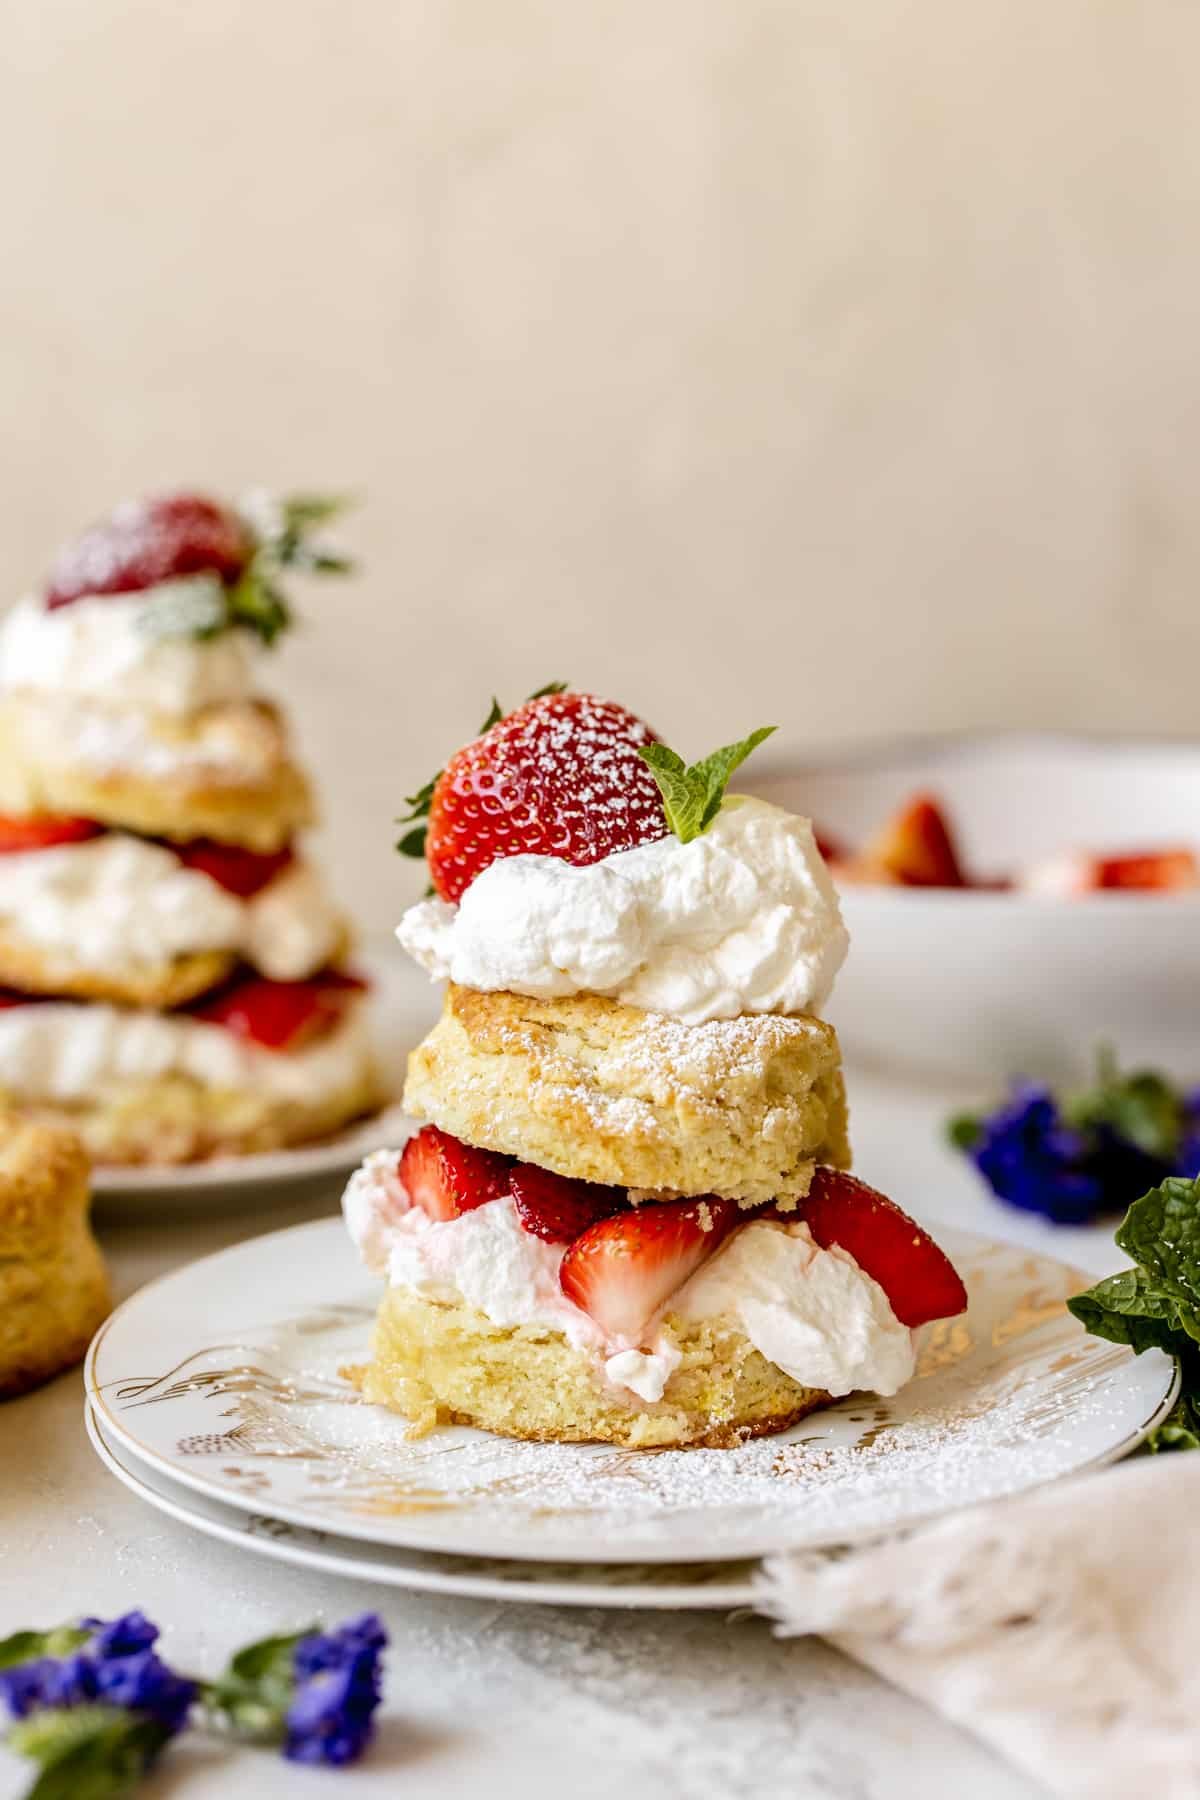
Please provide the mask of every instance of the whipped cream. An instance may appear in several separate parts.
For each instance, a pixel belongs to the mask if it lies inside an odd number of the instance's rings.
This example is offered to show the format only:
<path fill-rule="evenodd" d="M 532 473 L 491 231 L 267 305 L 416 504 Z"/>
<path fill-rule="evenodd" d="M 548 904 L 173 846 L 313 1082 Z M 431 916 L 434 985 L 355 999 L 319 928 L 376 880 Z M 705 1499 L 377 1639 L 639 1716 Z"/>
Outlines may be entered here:
<path fill-rule="evenodd" d="M 560 1331 L 575 1348 L 595 1354 L 610 1382 L 649 1402 L 657 1401 L 682 1357 L 669 1328 L 658 1323 L 646 1347 L 606 1338 L 594 1321 L 562 1293 L 558 1276 L 566 1246 L 548 1244 L 522 1228 L 510 1198 L 489 1202 L 453 1220 L 435 1222 L 410 1202 L 399 1175 L 397 1151 L 374 1152 L 351 1179 L 342 1200 L 348 1230 L 366 1265 L 389 1282 L 437 1300 L 465 1301 L 500 1327 L 531 1325 Z M 664 1313 L 686 1322 L 722 1317 L 737 1320 L 756 1350 L 798 1382 L 839 1396 L 862 1388 L 892 1395 L 913 1375 L 913 1334 L 897 1320 L 881 1288 L 841 1249 L 821 1250 L 805 1226 L 755 1220 L 737 1228 L 723 1246 L 665 1305 Z"/>
<path fill-rule="evenodd" d="M 101 972 L 160 963 L 185 954 L 207 951 L 238 952 L 261 973 L 276 980 L 303 979 L 327 963 L 344 935 L 341 916 L 314 869 L 295 861 L 249 900 L 230 894 L 202 870 L 187 868 L 168 847 L 114 831 L 83 842 L 0 856 L 0 919 L 11 920 L 22 938 L 48 951 L 67 952 L 78 965 Z"/>
<path fill-rule="evenodd" d="M 148 607 L 215 580 L 202 575 L 188 580 L 162 584 L 134 595 L 85 597 L 49 611 L 38 597 L 24 598 L 8 615 L 0 629 L 0 689 L 99 699 L 116 708 L 128 706 L 171 715 L 185 715 L 200 708 L 247 700 L 255 694 L 259 646 L 250 632 L 233 627 L 207 639 L 155 637 L 143 624 Z"/>
<path fill-rule="evenodd" d="M 898 1321 L 882 1288 L 841 1247 L 819 1248 L 803 1221 L 790 1225 L 754 1220 L 738 1228 L 677 1294 L 668 1309 L 682 1320 L 699 1320 L 723 1315 L 737 1318 L 757 1351 L 799 1383 L 841 1396 L 864 1388 L 887 1397 L 897 1392 L 914 1374 L 913 1333 Z"/>
<path fill-rule="evenodd" d="M 91 1099 L 110 1082 L 187 1076 L 210 1088 L 251 1092 L 300 1103 L 319 1101 L 331 1091 L 356 1083 L 370 1065 L 370 1042 L 362 1007 L 354 1007 L 340 1024 L 314 1044 L 294 1052 L 268 1050 L 243 1039 L 225 1027 L 182 1014 L 121 1009 L 102 1004 L 47 1001 L 0 1010 L 0 1090 L 33 1101 L 68 1102 Z"/>
<path fill-rule="evenodd" d="M 815 1012 L 826 1002 L 849 945 L 836 894 L 808 821 L 753 797 L 730 796 L 707 831 L 685 845 L 672 835 L 581 868 L 548 856 L 518 855 L 496 860 L 469 885 L 457 907 L 433 898 L 408 909 L 396 933 L 401 943 L 432 976 L 484 991 L 508 990 L 541 998 L 597 993 L 692 1024 L 749 1013 Z"/>

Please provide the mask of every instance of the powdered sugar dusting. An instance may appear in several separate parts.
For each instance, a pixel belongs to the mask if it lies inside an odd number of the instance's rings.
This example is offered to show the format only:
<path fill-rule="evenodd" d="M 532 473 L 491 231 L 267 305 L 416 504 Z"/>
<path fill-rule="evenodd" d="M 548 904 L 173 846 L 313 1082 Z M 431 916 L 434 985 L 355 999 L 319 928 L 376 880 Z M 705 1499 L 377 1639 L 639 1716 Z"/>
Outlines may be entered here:
<path fill-rule="evenodd" d="M 1047 1258 L 945 1232 L 948 1249 L 965 1273 L 972 1301 L 968 1314 L 923 1333 L 916 1378 L 891 1401 L 857 1395 L 782 1434 L 728 1450 L 617 1451 L 607 1447 L 525 1444 L 453 1428 L 410 1442 L 398 1417 L 358 1402 L 337 1372 L 366 1354 L 371 1302 L 337 1223 L 244 1245 L 226 1256 L 220 1282 L 194 1265 L 149 1298 L 125 1309 L 104 1339 L 92 1391 L 130 1447 L 225 1500 L 252 1500 L 255 1511 L 387 1544 L 484 1554 L 600 1561 L 708 1559 L 847 1540 L 1058 1478 L 1131 1447 L 1170 1397 L 1171 1367 L 1157 1352 L 1135 1359 L 1126 1350 L 1087 1337 L 1062 1304 L 1082 1281 Z M 284 1279 L 296 1309 L 281 1323 L 245 1329 L 270 1281 Z M 278 1243 L 307 1246 L 280 1269 Z M 163 1378 L 146 1381 L 148 1344 Z"/>

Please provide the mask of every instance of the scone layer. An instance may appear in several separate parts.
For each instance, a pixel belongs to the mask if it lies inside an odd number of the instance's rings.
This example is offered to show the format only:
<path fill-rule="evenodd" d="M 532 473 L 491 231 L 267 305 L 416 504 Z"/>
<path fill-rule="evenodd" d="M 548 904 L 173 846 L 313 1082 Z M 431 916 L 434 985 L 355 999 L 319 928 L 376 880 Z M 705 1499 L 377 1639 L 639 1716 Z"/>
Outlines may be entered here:
<path fill-rule="evenodd" d="M 414 1435 L 423 1435 L 440 1423 L 466 1424 L 507 1436 L 538 1441 L 612 1443 L 637 1448 L 697 1446 L 728 1447 L 755 1436 L 778 1432 L 832 1399 L 827 1393 L 799 1385 L 763 1357 L 734 1325 L 718 1320 L 685 1325 L 669 1319 L 684 1359 L 666 1383 L 661 1402 L 647 1403 L 604 1382 L 594 1359 L 572 1347 L 560 1333 L 537 1327 L 500 1327 L 466 1304 L 430 1300 L 407 1288 L 392 1288 L 380 1304 L 369 1365 L 344 1371 L 370 1402 L 385 1405 L 407 1418 Z"/>
<path fill-rule="evenodd" d="M 843 1168 L 849 1164 L 846 1105 L 836 1033 L 814 1017 L 749 1016 L 691 1026 L 596 996 L 541 1001 L 507 993 L 483 993 L 450 984 L 441 1020 L 410 1057 L 404 1099 L 409 1110 L 466 1141 L 577 1178 L 654 1193 L 693 1195 L 713 1193 L 754 1205 L 777 1199 L 786 1208 L 806 1195 L 816 1161 Z"/>

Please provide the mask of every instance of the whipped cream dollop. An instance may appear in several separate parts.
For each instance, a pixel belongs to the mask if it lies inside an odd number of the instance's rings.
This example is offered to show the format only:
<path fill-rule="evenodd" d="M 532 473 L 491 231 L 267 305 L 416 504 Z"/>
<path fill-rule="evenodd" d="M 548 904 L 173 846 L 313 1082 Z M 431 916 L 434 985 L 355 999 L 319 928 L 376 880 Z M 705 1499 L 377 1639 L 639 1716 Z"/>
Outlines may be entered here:
<path fill-rule="evenodd" d="M 197 576 L 128 595 L 87 597 L 48 611 L 38 596 L 29 597 L 16 604 L 0 626 L 0 689 L 99 699 L 116 708 L 128 706 L 171 715 L 184 715 L 201 708 L 250 699 L 256 692 L 260 646 L 252 633 L 234 627 L 206 639 L 157 636 L 147 625 L 148 610 L 178 600 L 184 604 L 198 584 L 214 584 L 213 576 Z"/>
<path fill-rule="evenodd" d="M 511 1198 L 492 1201 L 452 1220 L 435 1222 L 411 1203 L 398 1173 L 398 1151 L 380 1151 L 369 1156 L 347 1185 L 342 1204 L 348 1230 L 368 1268 L 388 1282 L 436 1300 L 465 1301 L 499 1327 L 534 1325 L 560 1331 L 575 1348 L 596 1355 L 608 1380 L 650 1403 L 661 1399 L 667 1380 L 682 1358 L 668 1326 L 653 1326 L 646 1347 L 606 1338 L 594 1321 L 563 1294 L 558 1277 L 565 1250 L 523 1230 Z M 897 1320 L 883 1291 L 843 1249 L 821 1250 L 804 1224 L 752 1221 L 737 1228 L 707 1263 L 669 1299 L 662 1312 L 688 1322 L 720 1317 L 736 1320 L 759 1353 L 801 1384 L 840 1395 L 865 1388 L 890 1396 L 912 1376 L 914 1365 L 913 1334 Z"/>
<path fill-rule="evenodd" d="M 256 1093 L 300 1103 L 320 1101 L 328 1093 L 358 1081 L 370 1066 L 371 1047 L 363 1009 L 355 1006 L 337 1026 L 311 1045 L 294 1051 L 273 1051 L 245 1040 L 223 1026 L 180 1014 L 123 1009 L 102 1004 L 49 1001 L 0 1009 L 0 1089 L 25 1100 L 60 1102 L 94 1099 L 107 1083 L 185 1075 L 211 1088 Z"/>
<path fill-rule="evenodd" d="M 342 940 L 342 916 L 315 870 L 299 859 L 286 867 L 264 888 L 246 900 L 227 891 L 203 871 L 185 866 L 169 847 L 115 831 L 83 842 L 0 856 L 0 920 L 11 920 L 21 939 L 47 950 L 68 953 L 79 966 L 100 971 L 157 964 L 185 954 L 207 951 L 238 952 L 261 973 L 275 980 L 302 980 L 326 964 Z"/>
<path fill-rule="evenodd" d="M 801 1384 L 828 1391 L 836 1397 L 861 1389 L 892 1396 L 911 1378 L 915 1364 L 912 1332 L 898 1321 L 882 1288 L 841 1247 L 820 1248 L 803 1221 L 784 1226 L 770 1221 L 752 1221 L 738 1228 L 677 1294 L 669 1309 L 685 1321 L 724 1315 L 738 1318 L 747 1336 L 763 1356 Z"/>
<path fill-rule="evenodd" d="M 685 845 L 672 835 L 581 868 L 546 856 L 518 855 L 496 860 L 470 884 L 456 908 L 435 897 L 409 908 L 396 932 L 403 946 L 434 977 L 484 991 L 508 990 L 544 999 L 593 992 L 694 1024 L 751 1012 L 789 1014 L 816 1011 L 825 1003 L 849 945 L 836 894 L 808 821 L 753 797 L 730 796 L 707 831 Z"/>

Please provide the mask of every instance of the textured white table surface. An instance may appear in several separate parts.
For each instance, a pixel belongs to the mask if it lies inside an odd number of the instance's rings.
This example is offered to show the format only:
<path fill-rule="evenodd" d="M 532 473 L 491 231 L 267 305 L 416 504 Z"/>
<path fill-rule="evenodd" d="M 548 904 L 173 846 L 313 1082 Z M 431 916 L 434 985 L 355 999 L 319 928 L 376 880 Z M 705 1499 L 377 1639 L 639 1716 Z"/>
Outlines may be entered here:
<path fill-rule="evenodd" d="M 777 1642 L 766 1622 L 749 1616 L 645 1614 L 517 1606 L 374 1591 L 370 1585 L 295 1571 L 195 1535 L 143 1505 L 98 1465 L 85 1438 L 78 1372 L 0 1410 L 0 1631 L 140 1606 L 165 1628 L 165 1653 L 180 1665 L 208 1673 L 238 1643 L 318 1617 L 333 1621 L 372 1605 L 383 1614 L 392 1637 L 385 1712 L 377 1744 L 356 1773 L 300 1771 L 263 1752 L 176 1749 L 145 1791 L 148 1795 L 300 1800 L 310 1794 L 405 1795 L 408 1800 L 462 1800 L 481 1795 L 580 1800 L 620 1793 L 624 1800 L 764 1800 L 776 1796 L 830 1796 L 832 1800 L 903 1800 L 970 1793 L 972 1800 L 1031 1800 L 1034 1790 L 977 1744 L 817 1642 Z M 1109 1232 L 1053 1232 L 995 1205 L 938 1139 L 947 1099 L 851 1071 L 857 1167 L 917 1214 L 1037 1244 L 1101 1270 L 1116 1265 Z M 283 1198 L 253 1215 L 101 1228 L 121 1296 L 176 1264 L 245 1237 L 333 1209 L 339 1183 L 312 1199 Z M 0 1753 L 0 1800 L 16 1800 L 26 1780 L 24 1768 Z"/>

